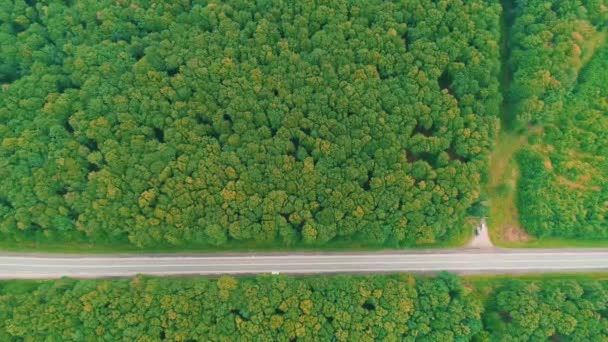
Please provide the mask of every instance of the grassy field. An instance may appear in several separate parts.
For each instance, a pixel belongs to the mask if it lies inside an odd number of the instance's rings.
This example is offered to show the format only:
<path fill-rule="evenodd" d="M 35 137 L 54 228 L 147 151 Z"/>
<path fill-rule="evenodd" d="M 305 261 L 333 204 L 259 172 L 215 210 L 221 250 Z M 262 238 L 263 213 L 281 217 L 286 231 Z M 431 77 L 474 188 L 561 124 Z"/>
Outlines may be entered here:
<path fill-rule="evenodd" d="M 514 158 L 515 153 L 526 143 L 526 138 L 513 133 L 502 131 L 496 139 L 493 152 L 489 155 L 490 171 L 490 180 L 485 186 L 485 191 L 488 197 L 489 211 L 488 223 L 491 240 L 496 244 L 503 246 L 510 243 L 520 243 L 529 241 L 530 238 L 520 226 L 517 211 L 515 200 L 516 189 L 519 172 L 517 164 Z"/>
<path fill-rule="evenodd" d="M 608 241 L 598 240 L 561 239 L 553 238 L 538 239 L 533 237 L 529 237 L 529 240 L 525 242 L 515 242 L 493 241 L 497 246 L 512 248 L 604 248 L 608 247 Z"/>

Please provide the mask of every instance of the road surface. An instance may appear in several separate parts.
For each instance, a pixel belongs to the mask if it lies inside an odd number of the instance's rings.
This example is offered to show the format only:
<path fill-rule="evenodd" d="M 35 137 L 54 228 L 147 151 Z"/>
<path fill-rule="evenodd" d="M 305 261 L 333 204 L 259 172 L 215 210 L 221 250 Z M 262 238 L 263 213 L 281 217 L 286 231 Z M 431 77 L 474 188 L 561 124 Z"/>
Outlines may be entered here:
<path fill-rule="evenodd" d="M 21 254 L 13 254 L 5 253 L 0 255 L 0 278 L 55 278 L 64 276 L 85 278 L 133 276 L 137 274 L 144 274 L 161 276 L 172 275 L 198 275 L 280 273 L 286 274 L 395 272 L 431 272 L 448 271 L 461 274 L 490 274 L 544 272 L 595 272 L 608 271 L 608 249 L 567 249 L 545 250 L 501 249 L 467 249 L 406 252 L 325 253 L 253 254 L 209 255 L 120 256 Z"/>

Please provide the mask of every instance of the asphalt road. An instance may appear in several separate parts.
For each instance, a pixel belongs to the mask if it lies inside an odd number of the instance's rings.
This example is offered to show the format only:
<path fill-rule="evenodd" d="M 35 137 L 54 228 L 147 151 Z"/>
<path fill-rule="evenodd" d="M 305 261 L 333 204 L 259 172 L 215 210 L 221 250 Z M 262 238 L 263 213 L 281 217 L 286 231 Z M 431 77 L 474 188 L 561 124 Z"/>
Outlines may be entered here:
<path fill-rule="evenodd" d="M 55 278 L 65 276 L 83 278 L 116 277 L 132 276 L 137 274 L 160 275 L 192 275 L 245 274 L 270 273 L 276 272 L 292 274 L 335 273 L 430 272 L 448 271 L 461 274 L 491 274 L 545 272 L 595 272 L 608 271 L 608 249 L 573 249 L 539 250 L 493 249 L 469 249 L 411 252 L 325 253 L 255 254 L 208 255 L 120 256 L 21 254 L 0 254 L 0 278 Z"/>

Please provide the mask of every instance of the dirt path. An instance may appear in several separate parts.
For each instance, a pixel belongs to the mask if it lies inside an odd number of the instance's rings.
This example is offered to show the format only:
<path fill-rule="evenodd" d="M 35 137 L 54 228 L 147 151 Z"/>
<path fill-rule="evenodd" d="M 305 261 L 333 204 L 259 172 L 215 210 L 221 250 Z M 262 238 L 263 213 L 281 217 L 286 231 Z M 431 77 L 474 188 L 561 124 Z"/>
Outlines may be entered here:
<path fill-rule="evenodd" d="M 479 248 L 492 248 L 493 244 L 491 241 L 485 218 L 482 218 L 479 226 L 475 228 L 477 232 L 473 234 L 473 238 L 466 247 Z"/>

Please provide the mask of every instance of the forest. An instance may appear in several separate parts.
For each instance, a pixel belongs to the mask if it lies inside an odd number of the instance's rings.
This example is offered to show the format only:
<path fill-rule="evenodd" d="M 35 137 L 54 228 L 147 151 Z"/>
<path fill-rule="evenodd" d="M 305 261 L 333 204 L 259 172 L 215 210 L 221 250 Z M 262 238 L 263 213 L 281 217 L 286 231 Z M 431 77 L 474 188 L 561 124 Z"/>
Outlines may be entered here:
<path fill-rule="evenodd" d="M 605 280 L 582 277 L 561 280 L 493 279 L 489 285 L 445 273 L 434 277 L 400 275 L 303 277 L 272 276 L 266 275 L 253 278 L 159 278 L 137 277 L 133 279 L 89 280 L 64 279 L 51 281 L 0 281 L 0 340 L 5 341 L 229 341 L 264 340 L 317 341 L 322 340 L 357 341 L 601 341 L 608 338 L 608 285 Z M 487 296 L 479 296 L 476 292 L 488 292 Z"/>
<path fill-rule="evenodd" d="M 491 293 L 486 303 L 486 310 L 484 314 L 484 324 L 487 334 L 483 337 L 490 336 L 486 341 L 605 341 L 608 337 L 608 284 L 605 277 L 600 280 L 587 279 L 583 276 L 574 278 L 564 279 L 557 278 L 540 280 L 501 280 Z"/>
<path fill-rule="evenodd" d="M 136 247 L 199 245 L 204 246 L 272 245 L 277 246 L 323 245 L 335 241 L 356 241 L 365 245 L 410 246 L 448 241 L 462 232 L 468 211 L 479 199 L 491 137 L 496 127 L 501 98 L 497 76 L 500 70 L 498 50 L 500 3 L 486 0 L 410 1 L 349 0 L 331 1 L 80 0 L 12 1 L 0 3 L 0 229 L 2 242 L 77 242 L 127 244 Z"/>
<path fill-rule="evenodd" d="M 552 237 L 579 239 L 608 239 L 608 81 L 608 6 L 602 1 L 567 0 L 553 7 L 544 1 L 522 1 L 517 9 L 513 29 L 511 66 L 514 70 L 513 81 L 509 94 L 515 110 L 517 125 L 529 135 L 529 145 L 517 157 L 521 170 L 517 193 L 519 210 L 523 226 L 534 235 L 541 238 Z"/>

